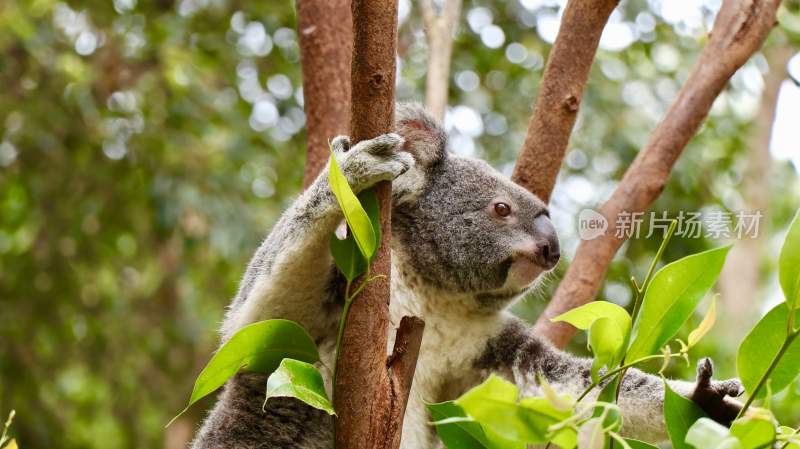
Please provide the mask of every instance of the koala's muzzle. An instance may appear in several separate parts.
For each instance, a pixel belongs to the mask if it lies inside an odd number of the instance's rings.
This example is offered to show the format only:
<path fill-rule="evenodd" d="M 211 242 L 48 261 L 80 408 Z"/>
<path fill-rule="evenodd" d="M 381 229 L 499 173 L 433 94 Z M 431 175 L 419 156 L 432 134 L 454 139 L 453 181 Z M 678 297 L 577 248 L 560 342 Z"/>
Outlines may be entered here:
<path fill-rule="evenodd" d="M 534 255 L 534 260 L 547 271 L 556 266 L 560 258 L 560 247 L 555 229 L 549 218 L 545 215 L 539 215 L 534 221 L 534 233 L 536 244 L 536 249 Z"/>

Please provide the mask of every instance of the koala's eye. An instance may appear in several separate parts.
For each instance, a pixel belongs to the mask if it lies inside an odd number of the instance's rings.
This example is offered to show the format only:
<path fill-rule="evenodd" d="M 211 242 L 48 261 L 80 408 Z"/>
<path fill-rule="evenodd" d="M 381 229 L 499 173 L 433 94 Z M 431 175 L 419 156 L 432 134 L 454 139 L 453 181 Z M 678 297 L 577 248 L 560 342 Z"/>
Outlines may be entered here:
<path fill-rule="evenodd" d="M 494 210 L 497 215 L 501 217 L 506 217 L 510 215 L 511 213 L 511 206 L 506 203 L 502 202 L 499 202 L 494 205 Z"/>

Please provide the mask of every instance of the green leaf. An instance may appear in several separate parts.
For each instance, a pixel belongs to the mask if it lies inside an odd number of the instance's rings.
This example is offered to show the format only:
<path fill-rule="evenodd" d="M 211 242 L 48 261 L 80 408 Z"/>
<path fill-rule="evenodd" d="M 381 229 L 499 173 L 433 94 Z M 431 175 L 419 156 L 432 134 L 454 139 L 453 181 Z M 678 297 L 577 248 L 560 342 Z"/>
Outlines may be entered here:
<path fill-rule="evenodd" d="M 779 280 L 789 309 L 793 310 L 800 307 L 800 210 L 798 210 L 790 226 L 781 251 L 779 259 Z"/>
<path fill-rule="evenodd" d="M 331 236 L 330 245 L 330 250 L 336 266 L 349 282 L 353 282 L 357 277 L 366 272 L 368 265 L 368 261 L 361 253 L 355 240 L 352 232 L 348 232 L 346 238 L 341 240 L 337 238 L 335 234 Z M 376 238 L 376 244 L 380 243 L 381 236 L 379 203 L 378 202 L 377 195 L 372 188 L 362 192 L 358 196 L 359 200 L 370 219 Z"/>
<path fill-rule="evenodd" d="M 686 434 L 685 442 L 696 449 L 743 449 L 737 438 L 732 436 L 728 428 L 708 418 L 700 418 L 691 426 Z"/>
<path fill-rule="evenodd" d="M 787 325 L 789 314 L 787 303 L 781 303 L 776 306 L 763 317 L 743 340 L 739 348 L 737 356 L 737 370 L 740 378 L 747 392 L 752 395 L 755 388 L 777 354 L 787 337 Z M 782 358 L 769 376 L 771 392 L 775 394 L 782 390 L 796 378 L 800 369 L 800 338 L 795 338 L 791 345 L 787 348 Z M 757 398 L 765 397 L 766 389 L 762 388 L 757 393 Z M 800 311 L 795 311 L 796 322 L 800 320 Z"/>
<path fill-rule="evenodd" d="M 700 407 L 690 400 L 685 398 L 674 392 L 664 379 L 664 415 L 668 434 L 672 443 L 673 449 L 687 449 L 691 447 L 685 442 L 687 433 L 697 420 L 706 416 Z"/>
<path fill-rule="evenodd" d="M 324 411 L 331 415 L 335 414 L 333 407 L 328 398 L 321 373 L 314 365 L 289 358 L 285 358 L 274 372 L 268 377 L 265 404 L 272 397 L 294 397 L 313 407 Z"/>
<path fill-rule="evenodd" d="M 609 368 L 621 359 L 630 334 L 631 324 L 631 317 L 625 309 L 615 304 L 605 301 L 595 301 L 571 310 L 552 319 L 553 322 L 563 321 L 583 330 L 589 330 L 589 344 L 595 356 L 592 368 L 592 377 L 596 381 L 599 369 L 607 365 Z"/>
<path fill-rule="evenodd" d="M 493 449 L 480 425 L 473 421 L 463 421 L 444 424 L 436 424 L 436 429 L 437 433 L 444 444 L 448 449 Z M 452 401 L 426 405 L 434 422 L 445 420 L 451 418 L 465 417 L 467 416 L 461 408 Z"/>
<path fill-rule="evenodd" d="M 329 169 L 329 185 L 337 200 L 341 208 L 349 229 L 352 234 L 361 253 L 367 260 L 371 260 L 378 246 L 378 242 L 369 216 L 350 187 L 345 177 L 342 173 L 333 155 L 331 155 Z"/>
<path fill-rule="evenodd" d="M 593 380 L 597 381 L 599 369 L 605 366 L 610 369 L 621 359 L 623 347 L 625 342 L 625 329 L 620 328 L 619 324 L 606 317 L 596 319 L 591 326 L 588 334 L 589 344 L 594 354 L 594 359 L 591 371 Z"/>
<path fill-rule="evenodd" d="M 800 449 L 800 434 L 797 430 L 787 426 L 779 426 L 779 435 L 790 438 L 787 440 L 783 440 L 785 447 L 781 447 L 781 449 Z"/>
<path fill-rule="evenodd" d="M 545 443 L 548 438 L 548 427 L 569 417 L 572 412 L 556 409 L 546 398 L 525 398 L 518 403 L 517 398 L 519 393 L 516 386 L 492 374 L 486 381 L 470 390 L 454 402 L 484 428 L 514 441 L 529 443 Z"/>
<path fill-rule="evenodd" d="M 750 417 L 745 417 L 734 421 L 730 429 L 730 433 L 738 439 L 743 449 L 754 449 L 771 448 L 776 437 L 775 425 L 769 420 Z"/>
<path fill-rule="evenodd" d="M 687 341 L 687 346 L 690 348 L 696 345 L 711 329 L 714 325 L 716 320 L 716 296 L 713 296 L 709 308 L 705 316 L 697 328 L 690 332 Z"/>
<path fill-rule="evenodd" d="M 638 440 L 630 439 L 625 439 L 626 443 L 629 445 L 631 449 L 659 449 L 658 447 L 649 443 L 643 442 Z"/>
<path fill-rule="evenodd" d="M 606 301 L 594 301 L 566 312 L 550 320 L 556 322 L 562 321 L 571 324 L 577 328 L 583 330 L 588 330 L 595 321 L 600 318 L 609 318 L 624 327 L 625 322 L 630 329 L 631 318 L 627 311 L 623 308 L 613 303 Z"/>
<path fill-rule="evenodd" d="M 358 248 L 352 233 L 348 233 L 347 238 L 340 240 L 334 233 L 331 237 L 330 242 L 330 249 L 335 265 L 350 283 L 367 270 L 368 263 Z"/>
<path fill-rule="evenodd" d="M 257 322 L 244 327 L 237 332 L 217 351 L 197 378 L 187 407 L 173 419 L 170 423 L 200 399 L 213 392 L 221 386 L 241 369 L 253 372 L 271 374 L 285 357 L 312 363 L 319 361 L 319 354 L 313 340 L 299 324 L 288 320 L 276 319 Z"/>
<path fill-rule="evenodd" d="M 725 246 L 685 257 L 665 266 L 655 274 L 646 291 L 639 318 L 634 325 L 632 342 L 626 359 L 633 361 L 655 353 L 672 338 L 689 318 L 701 300 L 714 284 L 720 273 L 730 246 Z"/>

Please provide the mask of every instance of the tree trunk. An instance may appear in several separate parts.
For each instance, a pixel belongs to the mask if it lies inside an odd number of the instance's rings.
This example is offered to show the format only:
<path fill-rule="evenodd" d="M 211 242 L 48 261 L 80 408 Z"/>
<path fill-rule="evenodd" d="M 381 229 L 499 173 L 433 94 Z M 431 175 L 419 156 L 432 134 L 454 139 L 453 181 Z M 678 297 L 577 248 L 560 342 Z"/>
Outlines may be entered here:
<path fill-rule="evenodd" d="M 391 182 L 382 182 L 375 186 L 378 195 L 381 212 L 382 239 L 380 247 L 371 266 L 370 275 L 381 277 L 369 283 L 360 295 L 353 301 L 346 319 L 340 349 L 334 393 L 336 414 L 336 447 L 340 449 L 393 449 L 399 446 L 405 409 L 422 337 L 423 322 L 417 318 L 403 317 L 396 337 L 394 353 L 388 362 L 386 356 L 389 330 L 391 210 Z M 353 31 L 351 139 L 353 144 L 392 131 L 394 127 L 394 112 L 395 60 L 397 33 L 397 5 L 395 0 L 352 0 Z"/>
<path fill-rule="evenodd" d="M 580 103 L 603 29 L 618 0 L 570 0 L 565 9 L 557 37 L 550 53 L 526 136 L 511 178 L 547 203 L 554 187 L 577 115 Z"/>
<path fill-rule="evenodd" d="M 325 165 L 330 154 L 328 141 L 336 136 L 349 134 L 350 116 L 350 74 L 352 50 L 352 24 L 349 0 L 297 0 L 297 15 L 306 124 L 306 143 L 307 151 L 304 176 L 304 187 L 308 187 Z"/>
<path fill-rule="evenodd" d="M 776 23 L 775 12 L 781 0 L 725 0 L 714 23 L 713 32 L 678 97 L 625 174 L 619 185 L 609 200 L 600 207 L 599 212 L 609 221 L 606 233 L 593 240 L 582 241 L 571 264 L 554 297 L 535 325 L 536 330 L 560 347 L 564 347 L 575 333 L 575 327 L 562 323 L 551 323 L 550 319 L 566 311 L 589 302 L 595 297 L 613 257 L 625 239 L 616 237 L 616 218 L 622 212 L 644 212 L 661 193 L 675 162 L 706 116 L 713 102 L 735 72 L 760 47 L 768 33 Z"/>
<path fill-rule="evenodd" d="M 747 165 L 742 182 L 743 209 L 749 211 L 760 211 L 764 218 L 769 216 L 769 185 L 771 162 L 769 146 L 779 88 L 786 77 L 786 66 L 793 53 L 792 48 L 784 44 L 769 50 L 765 53 L 770 70 L 765 77 L 761 104 L 748 140 L 750 148 Z M 721 300 L 726 306 L 721 308 L 720 335 L 728 335 L 739 330 L 749 328 L 754 324 L 758 316 L 755 312 L 759 290 L 759 271 L 765 243 L 761 235 L 768 223 L 761 219 L 759 235 L 755 238 L 744 238 L 731 249 L 721 273 L 719 281 Z"/>
<path fill-rule="evenodd" d="M 457 25 L 461 9 L 462 0 L 445 0 L 440 12 L 438 14 L 432 0 L 421 0 L 420 4 L 428 46 L 428 55 L 426 85 L 426 110 L 441 122 L 444 117 L 448 101 L 450 69 L 453 43 L 453 34 Z"/>

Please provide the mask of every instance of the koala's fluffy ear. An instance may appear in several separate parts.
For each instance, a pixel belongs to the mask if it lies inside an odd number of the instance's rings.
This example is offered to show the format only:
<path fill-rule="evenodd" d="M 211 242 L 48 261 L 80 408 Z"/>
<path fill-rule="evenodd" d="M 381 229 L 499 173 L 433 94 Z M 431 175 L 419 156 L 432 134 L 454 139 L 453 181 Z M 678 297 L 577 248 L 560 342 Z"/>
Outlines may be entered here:
<path fill-rule="evenodd" d="M 402 103 L 397 105 L 395 116 L 396 120 L 396 132 L 405 139 L 404 150 L 412 154 L 418 166 L 428 168 L 442 161 L 446 156 L 446 133 L 436 120 L 426 112 L 421 105 L 413 103 Z"/>

